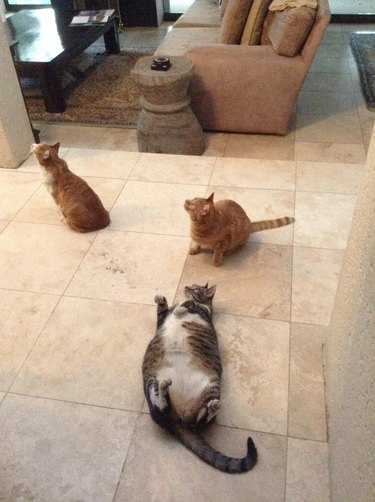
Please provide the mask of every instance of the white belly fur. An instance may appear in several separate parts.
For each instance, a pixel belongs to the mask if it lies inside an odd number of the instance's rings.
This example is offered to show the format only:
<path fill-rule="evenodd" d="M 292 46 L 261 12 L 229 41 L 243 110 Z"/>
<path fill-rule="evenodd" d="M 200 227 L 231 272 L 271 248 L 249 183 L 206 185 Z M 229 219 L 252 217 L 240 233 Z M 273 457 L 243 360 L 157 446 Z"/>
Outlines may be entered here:
<path fill-rule="evenodd" d="M 173 384 L 169 387 L 169 394 L 172 402 L 181 400 L 186 402 L 199 396 L 205 387 L 209 384 L 210 380 L 208 375 L 192 363 L 192 357 L 188 345 L 187 339 L 188 333 L 186 329 L 181 326 L 181 322 L 197 322 L 207 324 L 201 317 L 196 314 L 191 314 L 187 313 L 182 316 L 170 315 L 164 325 L 163 333 L 165 352 L 163 367 L 158 372 L 157 377 L 159 381 L 170 378 Z"/>

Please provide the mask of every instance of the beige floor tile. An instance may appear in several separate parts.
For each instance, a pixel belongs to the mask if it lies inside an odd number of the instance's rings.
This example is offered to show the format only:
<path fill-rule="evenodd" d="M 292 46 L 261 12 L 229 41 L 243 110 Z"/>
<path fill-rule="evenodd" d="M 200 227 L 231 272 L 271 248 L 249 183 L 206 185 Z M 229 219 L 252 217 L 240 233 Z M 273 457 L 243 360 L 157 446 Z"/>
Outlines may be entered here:
<path fill-rule="evenodd" d="M 114 501 L 119 502 L 126 501 L 137 502 L 141 492 L 144 500 L 152 500 L 156 502 L 189 502 L 193 500 L 197 502 L 235 500 L 239 502 L 248 502 L 253 500 L 259 502 L 282 502 L 284 498 L 285 474 L 285 438 L 279 436 L 255 433 L 247 431 L 214 426 L 206 437 L 213 446 L 228 455 L 240 457 L 244 455 L 248 435 L 252 436 L 257 447 L 259 455 L 259 461 L 252 471 L 237 476 L 223 473 L 204 463 L 173 438 L 153 423 L 148 415 L 143 415 L 137 425 L 120 483 Z M 152 450 L 152 461 L 144 461 Z"/>
<path fill-rule="evenodd" d="M 270 190 L 259 190 L 243 188 L 231 188 L 210 186 L 208 193 L 215 192 L 215 200 L 229 199 L 234 200 L 245 210 L 251 221 L 256 221 L 272 219 L 285 216 L 294 216 L 294 192 L 290 191 Z M 283 227 L 254 233 L 250 235 L 249 241 L 273 244 L 291 245 L 293 241 L 293 225 L 289 225 Z"/>
<path fill-rule="evenodd" d="M 65 226 L 18 222 L 12 222 L 3 232 L 0 236 L 0 268 L 2 272 L 0 276 L 0 288 L 55 294 L 62 294 L 82 259 L 93 241 L 95 234 L 83 234 L 77 233 Z"/>
<path fill-rule="evenodd" d="M 287 431 L 289 352 L 289 323 L 269 320 L 227 315 L 220 315 L 214 318 L 218 334 L 223 364 L 222 406 L 217 417 L 218 422 L 222 425 L 237 427 L 285 435 Z"/>
<path fill-rule="evenodd" d="M 301 161 L 297 163 L 297 191 L 322 192 L 349 194 L 357 194 L 364 167 L 363 164 L 332 163 L 326 162 L 305 162 Z"/>
<path fill-rule="evenodd" d="M 69 298 L 63 298 L 54 312 L 29 356 L 27 361 L 12 387 L 12 392 L 76 402 L 123 409 L 133 411 L 139 411 L 143 402 L 143 388 L 140 367 L 148 343 L 155 331 L 156 308 L 149 306 L 134 305 Z"/>
<path fill-rule="evenodd" d="M 295 190 L 295 174 L 296 166 L 294 161 L 269 160 L 259 159 L 217 158 L 211 180 L 211 185 L 224 186 L 229 186 L 251 188 L 273 189 L 284 190 Z"/>
<path fill-rule="evenodd" d="M 112 151 L 71 148 L 64 157 L 68 164 L 70 170 L 79 176 L 108 178 L 127 179 L 130 173 L 134 167 L 140 155 L 138 152 L 132 152 Z"/>
<path fill-rule="evenodd" d="M 206 144 L 206 149 L 203 155 L 206 156 L 216 156 L 214 157 L 224 156 L 225 149 L 229 138 L 229 133 L 204 133 Z"/>
<path fill-rule="evenodd" d="M 341 39 L 331 40 L 327 43 L 323 38 L 323 43 L 320 44 L 317 53 L 318 58 L 328 58 L 337 57 L 349 59 L 352 55 L 352 53 L 346 37 L 342 35 Z"/>
<path fill-rule="evenodd" d="M 319 249 L 295 247 L 293 258 L 292 314 L 292 321 L 302 323 L 324 325 L 329 325 L 340 271 L 344 252 L 340 250 Z"/>
<path fill-rule="evenodd" d="M 332 74 L 328 73 L 312 72 L 314 73 L 308 73 L 302 87 L 302 92 L 309 91 L 318 91 L 322 92 L 329 93 L 329 96 L 336 94 L 333 91 L 341 93 L 342 92 L 353 92 L 353 84 L 351 75 L 348 73 L 337 74 L 333 73 Z"/>
<path fill-rule="evenodd" d="M 215 161 L 215 157 L 184 156 L 178 155 L 161 154 L 157 155 L 148 153 L 142 153 L 130 177 L 131 180 L 160 182 L 169 183 L 180 183 L 192 185 L 207 185 L 210 179 Z"/>
<path fill-rule="evenodd" d="M 272 159 L 283 160 L 294 160 L 294 136 L 292 135 L 284 137 L 260 135 L 230 134 L 227 146 L 225 150 L 225 157 Z"/>
<path fill-rule="evenodd" d="M 327 193 L 297 192 L 295 211 L 296 218 L 294 236 L 294 244 L 298 246 L 302 246 L 331 249 L 345 249 L 350 229 L 355 207 L 356 199 L 356 195 L 347 195 Z"/>
<path fill-rule="evenodd" d="M 112 150 L 121 150 L 131 152 L 138 152 L 138 147 L 136 131 L 135 129 L 119 128 L 108 128 L 104 133 L 100 139 L 95 146 L 96 148 Z"/>
<path fill-rule="evenodd" d="M 71 147 L 86 148 L 96 148 L 99 141 L 103 136 L 106 131 L 106 128 L 93 126 L 73 125 L 49 124 L 42 129 L 40 137 L 40 141 L 50 144 L 60 142 L 62 147 L 67 148 Z"/>
<path fill-rule="evenodd" d="M 328 327 L 292 323 L 291 334 L 290 367 L 289 402 L 288 431 L 289 436 L 307 439 L 323 441 L 327 441 L 325 398 L 322 341 L 326 338 Z"/>
<path fill-rule="evenodd" d="M 233 314 L 283 320 L 290 320 L 291 270 L 291 257 L 292 251 L 290 247 L 264 244 L 250 243 L 227 259 L 219 268 L 212 265 L 212 254 L 204 251 L 197 255 L 188 257 L 180 283 L 179 297 L 182 298 L 182 288 L 187 285 L 209 283 L 219 286 L 215 297 L 215 311 Z"/>
<path fill-rule="evenodd" d="M 346 92 L 327 92 L 326 90 L 320 91 L 304 91 L 300 93 L 297 103 L 297 124 L 299 116 L 320 115 L 329 117 L 338 114 L 357 114 L 357 107 L 352 88 L 351 88 Z M 298 130 L 296 136 L 298 139 Z"/>
<path fill-rule="evenodd" d="M 288 458 L 287 465 L 286 502 L 329 502 L 328 453 L 328 443 L 323 443 L 292 438 L 288 438 Z"/>
<path fill-rule="evenodd" d="M 321 54 L 315 57 L 313 62 L 310 68 L 310 73 L 316 72 L 321 73 L 331 73 L 335 74 L 350 73 L 349 65 L 346 56 L 338 57 L 327 57 Z"/>
<path fill-rule="evenodd" d="M 179 237 L 112 231 L 107 230 L 100 233 L 75 275 L 67 291 L 67 295 L 100 299 L 138 303 L 153 304 L 154 294 L 163 294 L 169 299 L 174 297 L 185 261 L 189 246 L 189 239 L 185 237 Z"/>
<path fill-rule="evenodd" d="M 0 218 L 5 220 L 8 219 L 12 219 L 38 188 L 42 181 L 39 173 L 23 173 L 15 171 L 3 170 L 0 169 Z"/>
<path fill-rule="evenodd" d="M 0 233 L 6 228 L 9 223 L 9 220 L 0 220 Z"/>
<path fill-rule="evenodd" d="M 363 144 L 348 144 L 322 141 L 324 142 L 304 142 L 296 141 L 295 146 L 295 160 L 300 161 L 325 162 L 363 164 L 366 158 L 366 151 Z"/>
<path fill-rule="evenodd" d="M 2 320 L 0 327 L 0 357 L 1 361 L 0 376 L 0 389 L 4 391 L 8 390 L 20 368 L 52 312 L 58 301 L 59 297 L 57 296 L 27 293 L 5 290 L 0 290 L 0 316 Z"/>
<path fill-rule="evenodd" d="M 61 211 L 54 201 L 50 193 L 49 194 L 43 184 L 35 193 L 16 216 L 15 220 L 32 222 L 49 223 L 60 225 L 64 225 L 62 219 L 63 217 Z M 86 178 L 87 182 L 100 198 L 104 206 L 108 210 L 111 208 L 119 195 L 124 185 L 125 181 L 116 179 L 90 178 Z"/>
<path fill-rule="evenodd" d="M 185 199 L 196 197 L 205 197 L 207 187 L 167 183 L 158 183 L 138 181 L 128 181 L 111 212 L 112 221 L 111 225 L 112 229 L 172 235 L 189 236 L 190 219 L 183 206 Z"/>
<path fill-rule="evenodd" d="M 136 414 L 120 411 L 7 394 L 0 408 L 0 422 L 3 435 L 0 447 L 0 467 L 2 474 L 0 497 L 4 500 L 38 500 L 43 501 L 96 500 L 103 502 L 112 501 L 136 421 Z"/>
<path fill-rule="evenodd" d="M 297 119 L 296 142 L 328 142 L 344 144 L 363 144 L 362 133 L 359 118 L 357 113 L 353 114 L 335 114 L 330 116 L 315 114 L 306 114 L 298 113 Z"/>

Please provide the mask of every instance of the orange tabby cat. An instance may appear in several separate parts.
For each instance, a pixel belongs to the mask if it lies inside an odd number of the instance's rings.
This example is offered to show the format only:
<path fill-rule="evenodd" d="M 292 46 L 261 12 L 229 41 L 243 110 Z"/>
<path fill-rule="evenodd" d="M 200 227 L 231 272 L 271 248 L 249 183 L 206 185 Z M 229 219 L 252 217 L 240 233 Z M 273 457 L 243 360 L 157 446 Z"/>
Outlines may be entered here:
<path fill-rule="evenodd" d="M 43 143 L 32 145 L 31 149 L 34 153 L 42 170 L 45 185 L 47 189 L 52 195 L 53 199 L 60 208 L 63 214 L 65 222 L 74 230 L 81 232 L 89 232 L 104 228 L 109 224 L 110 220 L 109 213 L 103 206 L 101 201 L 97 195 L 84 180 L 70 171 L 65 160 L 61 159 L 58 155 L 60 143 L 53 145 Z"/>
<path fill-rule="evenodd" d="M 223 200 L 213 203 L 214 192 L 207 199 L 203 198 L 195 198 L 191 200 L 186 200 L 184 206 L 185 210 L 189 213 L 191 220 L 191 225 L 190 232 L 193 243 L 190 250 L 190 254 L 196 254 L 200 252 L 201 245 L 205 245 L 213 248 L 213 264 L 218 267 L 223 261 L 223 257 L 232 253 L 239 247 L 243 245 L 247 242 L 250 233 L 268 229 L 277 228 L 294 222 L 294 218 L 290 217 L 285 217 L 272 220 L 265 220 L 252 223 L 240 205 L 231 200 Z"/>

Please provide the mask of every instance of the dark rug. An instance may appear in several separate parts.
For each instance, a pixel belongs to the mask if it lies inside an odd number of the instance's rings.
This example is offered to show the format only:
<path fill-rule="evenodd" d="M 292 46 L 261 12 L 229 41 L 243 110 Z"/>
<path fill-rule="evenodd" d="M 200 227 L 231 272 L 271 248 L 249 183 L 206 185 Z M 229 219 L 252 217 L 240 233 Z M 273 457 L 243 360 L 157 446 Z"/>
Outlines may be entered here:
<path fill-rule="evenodd" d="M 368 107 L 371 110 L 375 110 L 375 32 L 353 32 L 350 36 L 350 44 L 355 58 L 359 73 L 362 91 Z"/>
<path fill-rule="evenodd" d="M 44 103 L 40 93 L 40 89 L 35 90 L 35 83 L 23 82 L 26 105 L 31 121 L 79 123 L 87 124 L 108 125 L 128 127 L 135 127 L 140 108 L 138 89 L 130 74 L 138 59 L 146 55 L 154 54 L 155 48 L 143 49 L 134 49 L 123 51 L 117 55 L 95 54 L 95 65 L 82 75 L 75 75 L 75 83 L 69 85 L 64 91 L 67 105 L 66 111 L 59 113 L 49 113 L 45 111 Z M 39 97 L 34 96 L 39 93 Z"/>

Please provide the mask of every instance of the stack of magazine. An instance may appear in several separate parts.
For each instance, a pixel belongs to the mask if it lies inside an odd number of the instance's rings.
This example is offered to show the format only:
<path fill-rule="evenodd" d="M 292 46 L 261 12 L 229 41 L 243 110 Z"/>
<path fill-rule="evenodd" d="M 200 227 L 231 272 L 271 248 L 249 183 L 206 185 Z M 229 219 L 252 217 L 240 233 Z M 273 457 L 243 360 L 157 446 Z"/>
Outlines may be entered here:
<path fill-rule="evenodd" d="M 102 24 L 106 23 L 113 14 L 115 12 L 114 9 L 109 9 L 105 10 L 93 10 L 81 11 L 75 16 L 73 18 L 69 26 L 88 26 L 96 24 Z"/>

